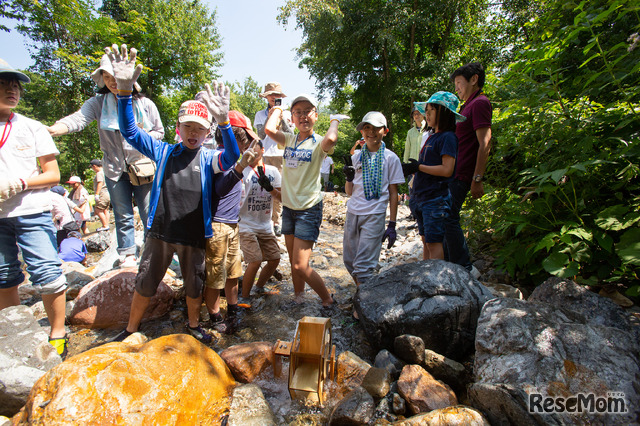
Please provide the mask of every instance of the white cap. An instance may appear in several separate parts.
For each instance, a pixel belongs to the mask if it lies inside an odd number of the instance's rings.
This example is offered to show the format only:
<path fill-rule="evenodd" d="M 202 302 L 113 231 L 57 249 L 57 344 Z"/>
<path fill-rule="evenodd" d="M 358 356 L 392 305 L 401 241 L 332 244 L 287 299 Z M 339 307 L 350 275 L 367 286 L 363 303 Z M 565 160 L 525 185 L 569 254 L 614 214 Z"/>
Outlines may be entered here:
<path fill-rule="evenodd" d="M 80 177 L 78 176 L 71 176 L 69 180 L 65 183 L 82 183 L 82 181 Z"/>
<path fill-rule="evenodd" d="M 385 117 L 381 112 L 375 111 L 369 111 L 363 118 L 361 122 L 357 125 L 356 130 L 359 131 L 363 128 L 366 123 L 370 124 L 375 127 L 387 127 L 387 121 Z"/>
<path fill-rule="evenodd" d="M 301 101 L 307 101 L 312 104 L 314 108 L 317 108 L 317 102 L 315 98 L 310 95 L 302 93 L 295 98 L 294 98 L 291 104 L 291 109 L 297 103 Z"/>

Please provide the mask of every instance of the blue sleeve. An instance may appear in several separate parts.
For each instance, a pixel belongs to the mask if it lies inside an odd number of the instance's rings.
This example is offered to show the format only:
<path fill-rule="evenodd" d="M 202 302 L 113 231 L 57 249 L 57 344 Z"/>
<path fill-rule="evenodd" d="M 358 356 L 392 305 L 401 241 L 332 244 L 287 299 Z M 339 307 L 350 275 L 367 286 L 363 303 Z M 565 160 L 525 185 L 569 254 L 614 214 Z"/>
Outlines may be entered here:
<path fill-rule="evenodd" d="M 240 155 L 239 149 L 234 135 L 230 123 L 225 126 L 219 126 L 218 129 L 220 129 L 222 136 L 224 148 L 224 152 L 219 157 L 219 168 L 225 171 L 234 166 L 238 159 Z"/>
<path fill-rule="evenodd" d="M 132 96 L 122 96 L 118 95 L 118 118 L 119 128 L 122 135 L 135 149 L 151 159 L 157 162 L 158 158 L 155 154 L 154 146 L 157 141 L 147 133 L 136 125 L 132 105 Z"/>
<path fill-rule="evenodd" d="M 215 182 L 215 192 L 218 197 L 223 197 L 229 193 L 240 181 L 241 179 L 236 175 L 235 170 L 230 170 L 220 175 L 216 175 Z"/>
<path fill-rule="evenodd" d="M 457 158 L 458 146 L 458 139 L 454 132 L 447 132 L 442 144 L 441 155 L 448 155 L 454 158 Z"/>

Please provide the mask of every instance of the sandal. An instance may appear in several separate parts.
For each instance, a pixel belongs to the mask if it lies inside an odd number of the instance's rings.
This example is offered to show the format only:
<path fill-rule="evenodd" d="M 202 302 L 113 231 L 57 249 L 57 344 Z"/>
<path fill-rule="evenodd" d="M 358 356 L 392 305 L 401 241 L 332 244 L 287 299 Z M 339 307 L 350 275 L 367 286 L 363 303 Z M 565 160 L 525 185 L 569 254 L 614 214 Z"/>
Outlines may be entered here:
<path fill-rule="evenodd" d="M 48 341 L 55 349 L 58 354 L 63 360 L 66 358 L 68 351 L 68 339 L 66 333 L 63 337 L 57 338 L 51 338 L 49 337 Z"/>

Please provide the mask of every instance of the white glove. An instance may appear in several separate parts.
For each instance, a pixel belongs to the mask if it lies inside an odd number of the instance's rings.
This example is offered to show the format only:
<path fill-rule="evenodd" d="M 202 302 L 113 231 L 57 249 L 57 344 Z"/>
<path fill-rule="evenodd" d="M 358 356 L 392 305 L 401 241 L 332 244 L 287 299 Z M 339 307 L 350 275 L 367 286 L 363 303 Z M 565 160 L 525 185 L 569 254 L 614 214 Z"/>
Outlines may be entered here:
<path fill-rule="evenodd" d="M 343 120 L 349 119 L 350 117 L 344 114 L 331 114 L 330 117 L 330 121 L 335 120 L 336 120 L 339 122 L 341 122 Z"/>
<path fill-rule="evenodd" d="M 99 195 L 97 192 L 94 196 L 94 201 L 97 202 L 99 201 Z"/>
<path fill-rule="evenodd" d="M 11 198 L 17 194 L 27 189 L 27 183 L 22 179 L 16 179 L 12 180 L 6 180 L 0 181 L 0 202 L 5 201 Z"/>
<path fill-rule="evenodd" d="M 105 51 L 111 61 L 113 68 L 118 90 L 121 90 L 127 92 L 132 92 L 136 81 L 141 73 L 143 68 L 142 64 L 135 65 L 136 61 L 137 51 L 135 48 L 131 48 L 128 55 L 126 44 L 122 44 L 119 53 L 117 44 L 113 44 L 111 48 L 107 47 Z"/>
<path fill-rule="evenodd" d="M 210 87 L 210 85 L 205 83 L 205 92 L 202 96 L 201 100 L 207 107 L 209 111 L 218 124 L 227 123 L 229 120 L 228 115 L 230 107 L 230 88 L 225 86 L 222 82 L 218 83 L 215 79 Z"/>
<path fill-rule="evenodd" d="M 241 168 L 245 168 L 251 164 L 252 164 L 259 154 L 257 146 L 257 141 L 254 141 L 250 146 L 243 154 L 239 164 Z"/>

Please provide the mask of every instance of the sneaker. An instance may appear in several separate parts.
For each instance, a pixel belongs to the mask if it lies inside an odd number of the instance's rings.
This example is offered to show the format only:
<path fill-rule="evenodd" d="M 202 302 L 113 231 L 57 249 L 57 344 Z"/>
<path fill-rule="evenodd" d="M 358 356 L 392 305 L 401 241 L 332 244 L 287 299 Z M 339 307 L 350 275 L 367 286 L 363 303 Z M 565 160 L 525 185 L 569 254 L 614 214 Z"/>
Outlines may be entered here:
<path fill-rule="evenodd" d="M 122 331 L 109 341 L 110 342 L 121 342 L 125 340 L 128 337 L 134 333 L 127 331 L 126 327 L 123 331 Z"/>
<path fill-rule="evenodd" d="M 278 237 L 282 235 L 281 233 L 281 229 L 280 225 L 274 225 L 274 234 Z"/>
<path fill-rule="evenodd" d="M 97 232 L 108 231 L 110 229 L 109 226 L 105 226 L 107 227 L 101 227 L 96 229 Z"/>
<path fill-rule="evenodd" d="M 121 268 L 133 267 L 137 267 L 138 266 L 137 261 L 137 259 L 135 255 L 127 255 L 120 265 Z"/>
<path fill-rule="evenodd" d="M 66 333 L 64 337 L 58 338 L 50 338 L 48 339 L 49 343 L 53 346 L 58 354 L 63 360 L 66 358 L 68 351 L 67 347 L 68 345 L 68 339 Z"/>
<path fill-rule="evenodd" d="M 187 329 L 190 334 L 198 340 L 202 342 L 203 343 L 207 344 L 212 342 L 212 336 L 207 333 L 203 328 L 198 325 L 197 327 L 193 328 L 192 327 L 187 325 Z"/>

